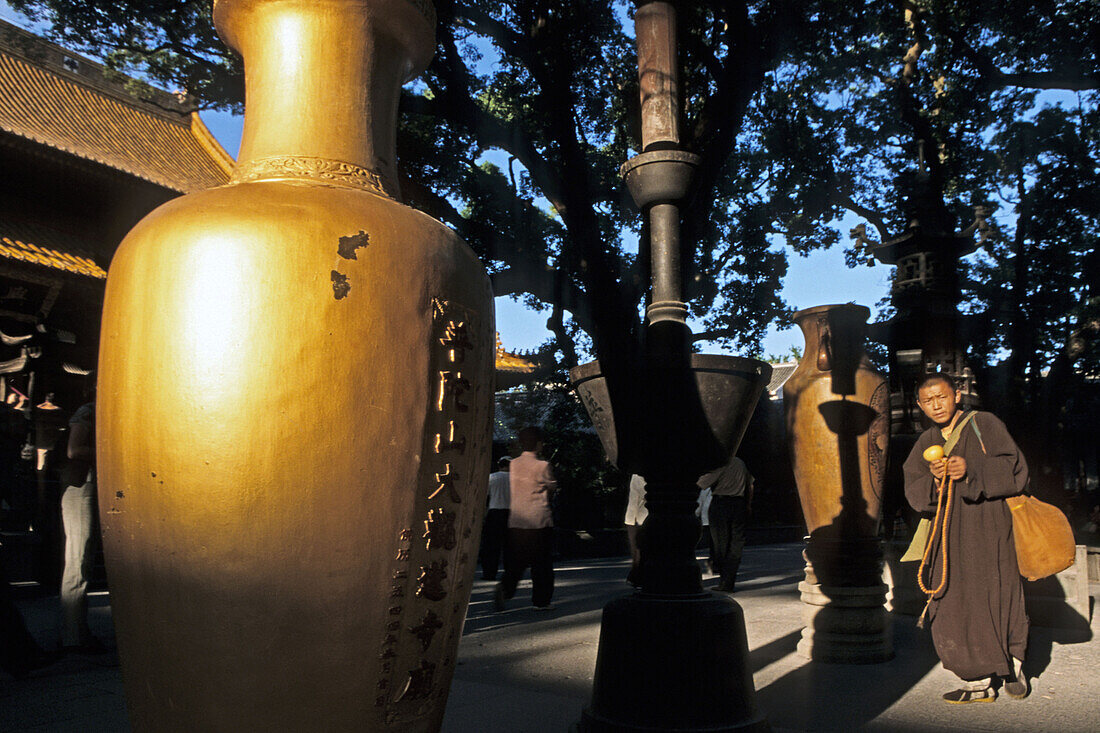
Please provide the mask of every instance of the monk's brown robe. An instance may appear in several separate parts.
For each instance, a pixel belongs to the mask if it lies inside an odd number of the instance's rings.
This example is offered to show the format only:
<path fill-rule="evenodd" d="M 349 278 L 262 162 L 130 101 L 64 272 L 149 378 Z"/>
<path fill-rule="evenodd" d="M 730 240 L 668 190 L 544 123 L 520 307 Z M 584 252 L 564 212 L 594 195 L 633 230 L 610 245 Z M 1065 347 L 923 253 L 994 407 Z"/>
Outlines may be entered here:
<path fill-rule="evenodd" d="M 1002 422 L 990 413 L 978 412 L 970 422 L 976 422 L 981 436 L 968 424 L 951 454 L 963 456 L 967 464 L 967 477 L 956 482 L 947 535 L 948 560 L 946 589 L 930 604 L 933 642 L 944 667 L 967 681 L 995 675 L 1013 676 L 1011 657 L 1024 658 L 1029 626 L 1014 545 L 1012 519 L 1005 498 L 1023 493 L 1029 483 L 1026 461 Z M 935 480 L 922 454 L 927 447 L 945 442 L 938 426 L 922 433 L 904 465 L 906 497 L 915 510 L 931 518 L 936 509 Z M 943 573 L 939 539 L 934 537 L 928 562 L 935 565 L 930 584 L 926 569 L 925 584 L 930 590 L 938 587 Z"/>

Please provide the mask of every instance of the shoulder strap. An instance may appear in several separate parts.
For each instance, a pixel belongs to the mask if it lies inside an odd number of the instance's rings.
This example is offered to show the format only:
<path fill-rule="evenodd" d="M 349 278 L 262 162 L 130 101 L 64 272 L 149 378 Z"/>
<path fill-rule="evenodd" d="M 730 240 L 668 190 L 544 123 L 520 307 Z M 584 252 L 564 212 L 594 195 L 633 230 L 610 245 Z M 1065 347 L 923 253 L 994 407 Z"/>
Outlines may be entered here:
<path fill-rule="evenodd" d="M 983 454 L 987 453 L 982 437 L 981 432 L 976 420 L 971 422 L 971 426 L 973 429 L 979 441 Z"/>
<path fill-rule="evenodd" d="M 950 454 L 957 443 L 962 434 L 963 430 L 968 423 L 973 424 L 972 420 L 975 414 L 974 412 L 967 412 L 960 420 L 946 441 L 944 447 L 944 454 Z"/>

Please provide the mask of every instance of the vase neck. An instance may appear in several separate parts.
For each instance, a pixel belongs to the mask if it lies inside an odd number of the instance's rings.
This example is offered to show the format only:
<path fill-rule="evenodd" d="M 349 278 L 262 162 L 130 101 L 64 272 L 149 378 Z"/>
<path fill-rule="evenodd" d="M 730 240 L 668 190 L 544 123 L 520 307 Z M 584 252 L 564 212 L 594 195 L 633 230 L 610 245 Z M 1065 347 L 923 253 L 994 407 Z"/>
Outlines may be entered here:
<path fill-rule="evenodd" d="M 395 148 L 396 118 L 402 83 L 424 69 L 433 51 L 434 34 L 420 3 L 409 0 L 220 0 L 215 5 L 215 19 L 221 36 L 243 56 L 245 64 L 246 110 L 240 151 L 234 182 L 302 178 L 359 187 L 398 197 Z"/>

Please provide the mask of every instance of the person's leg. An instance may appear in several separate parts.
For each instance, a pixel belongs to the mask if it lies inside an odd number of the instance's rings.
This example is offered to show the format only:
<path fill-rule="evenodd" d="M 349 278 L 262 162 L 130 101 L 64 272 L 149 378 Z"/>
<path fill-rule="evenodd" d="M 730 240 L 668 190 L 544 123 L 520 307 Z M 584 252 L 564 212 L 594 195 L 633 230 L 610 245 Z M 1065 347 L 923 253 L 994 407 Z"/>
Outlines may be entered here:
<path fill-rule="evenodd" d="M 504 536 L 507 531 L 507 510 L 499 509 L 490 509 L 486 516 L 483 532 L 483 548 L 481 560 L 482 568 L 482 577 L 486 580 L 495 580 L 500 566 L 501 553 L 504 543 Z"/>
<path fill-rule="evenodd" d="M 91 641 L 91 636 L 87 623 L 87 581 L 92 560 L 94 483 L 89 481 L 82 486 L 68 486 L 61 497 L 62 522 L 65 534 L 64 565 L 60 590 L 60 599 L 62 615 L 61 641 L 63 647 L 81 646 Z"/>
<path fill-rule="evenodd" d="M 707 571 L 713 573 L 713 559 L 714 555 L 713 544 L 713 539 L 710 531 L 709 520 L 709 507 L 708 512 L 707 523 L 702 525 L 701 530 L 701 542 L 704 555 L 704 563 Z"/>
<path fill-rule="evenodd" d="M 728 530 L 728 544 L 725 558 L 723 559 L 720 585 L 729 591 L 734 588 L 744 548 L 748 509 L 747 500 L 743 497 L 730 497 L 730 510 L 727 524 Z"/>
<path fill-rule="evenodd" d="M 488 552 L 491 542 L 490 536 L 491 532 L 491 518 L 492 510 L 488 510 L 484 518 L 481 533 L 478 552 L 478 563 L 481 568 L 483 579 L 486 578 L 486 573 L 488 561 Z"/>
<path fill-rule="evenodd" d="M 63 536 L 60 519 L 60 494 L 56 472 L 52 465 L 52 460 L 48 456 L 45 470 L 36 471 L 36 504 L 34 524 L 35 531 L 40 538 L 35 569 L 36 579 L 45 591 L 57 593 L 63 566 Z"/>
<path fill-rule="evenodd" d="M 552 527 L 547 527 L 538 530 L 534 530 L 535 534 L 532 550 L 531 564 L 532 586 L 532 603 L 537 607 L 544 607 L 549 606 L 553 596 L 554 586 L 554 576 L 552 558 L 554 531 Z"/>
<path fill-rule="evenodd" d="M 627 578 L 627 582 L 634 586 L 638 586 L 638 579 L 637 574 L 640 561 L 640 551 L 637 543 L 638 525 L 634 524 L 625 524 L 631 556 L 631 566 Z"/>
<path fill-rule="evenodd" d="M 508 528 L 504 570 L 503 575 L 494 592 L 494 605 L 497 610 L 503 610 L 504 601 L 510 599 L 514 596 L 519 582 L 524 572 L 530 563 L 531 549 L 531 530 L 514 528 Z"/>
<path fill-rule="evenodd" d="M 712 500 L 709 512 L 709 517 L 713 546 L 712 563 L 714 567 L 714 572 L 724 577 L 724 569 L 728 557 L 731 537 L 730 532 L 731 506 L 730 501 L 731 497 L 725 496 L 715 496 Z M 721 580 L 718 587 L 722 589 Z"/>

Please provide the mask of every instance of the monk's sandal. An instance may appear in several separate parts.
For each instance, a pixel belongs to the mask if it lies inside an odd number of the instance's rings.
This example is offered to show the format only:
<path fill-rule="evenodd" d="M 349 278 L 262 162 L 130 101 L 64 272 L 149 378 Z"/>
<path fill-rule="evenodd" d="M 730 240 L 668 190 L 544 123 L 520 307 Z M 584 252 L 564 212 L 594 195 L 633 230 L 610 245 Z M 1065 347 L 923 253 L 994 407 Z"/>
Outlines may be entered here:
<path fill-rule="evenodd" d="M 947 702 L 953 704 L 960 704 L 980 702 L 994 702 L 996 698 L 995 692 L 989 687 L 979 690 L 973 690 L 959 689 L 944 694 L 943 699 Z"/>
<path fill-rule="evenodd" d="M 1021 669 L 1016 679 L 1006 682 L 1003 687 L 1005 693 L 1013 698 L 1020 699 L 1026 698 L 1030 694 L 1030 689 L 1027 676 Z"/>

